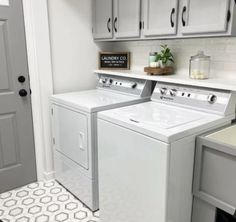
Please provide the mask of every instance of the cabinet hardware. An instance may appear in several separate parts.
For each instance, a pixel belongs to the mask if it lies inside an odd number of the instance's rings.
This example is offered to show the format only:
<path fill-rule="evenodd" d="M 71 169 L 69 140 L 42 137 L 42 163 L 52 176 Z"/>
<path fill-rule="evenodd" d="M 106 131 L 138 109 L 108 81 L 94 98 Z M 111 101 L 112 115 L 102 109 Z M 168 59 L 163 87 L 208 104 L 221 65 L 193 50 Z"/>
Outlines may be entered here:
<path fill-rule="evenodd" d="M 107 22 L 107 27 L 109 34 L 111 31 L 110 25 L 111 19 L 112 18 L 109 18 Z"/>
<path fill-rule="evenodd" d="M 229 22 L 231 18 L 231 14 L 230 10 L 228 10 L 227 15 L 227 22 Z"/>
<path fill-rule="evenodd" d="M 51 109 L 51 115 L 53 115 L 54 111 L 53 113 L 53 109 Z"/>
<path fill-rule="evenodd" d="M 140 20 L 139 27 L 141 31 L 142 28 L 142 22 Z"/>
<path fill-rule="evenodd" d="M 143 30 L 145 26 L 144 25 L 145 24 L 143 20 L 143 28 Z"/>
<path fill-rule="evenodd" d="M 170 19 L 171 27 L 173 28 L 175 25 L 173 20 L 173 16 L 175 12 L 175 8 L 174 9 L 173 7 L 170 15 Z"/>
<path fill-rule="evenodd" d="M 184 15 L 187 10 L 187 8 L 188 7 L 184 6 L 182 12 L 182 25 L 185 26 L 186 26 L 186 21 L 184 19 Z"/>
<path fill-rule="evenodd" d="M 114 28 L 115 32 L 117 32 L 117 28 L 116 25 L 118 18 L 117 20 L 117 16 L 114 21 Z"/>

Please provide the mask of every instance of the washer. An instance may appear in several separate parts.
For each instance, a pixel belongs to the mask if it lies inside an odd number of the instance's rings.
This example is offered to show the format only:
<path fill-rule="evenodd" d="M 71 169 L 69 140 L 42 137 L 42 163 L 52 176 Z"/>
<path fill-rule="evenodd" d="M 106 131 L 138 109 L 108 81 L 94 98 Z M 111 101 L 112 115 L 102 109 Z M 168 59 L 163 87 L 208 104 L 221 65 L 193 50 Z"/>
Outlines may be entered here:
<path fill-rule="evenodd" d="M 131 105 L 149 100 L 154 87 L 153 86 L 154 83 L 150 81 L 133 79 L 131 78 L 100 75 L 98 80 L 97 89 L 93 90 L 56 95 L 52 96 L 52 120 L 53 132 L 54 154 L 55 172 L 56 180 L 77 197 L 93 211 L 97 210 L 99 206 L 98 203 L 97 146 L 97 112 L 108 109 Z"/>
<path fill-rule="evenodd" d="M 101 112 L 98 116 L 98 142 L 99 176 L 100 214 L 101 222 L 141 222 L 145 221 L 152 222 L 191 222 L 192 198 L 192 188 L 194 157 L 196 136 L 204 132 L 230 123 L 235 117 L 235 104 L 236 100 L 235 96 L 232 92 L 219 90 L 203 89 L 181 85 L 158 83 L 155 89 L 152 97 L 152 101 L 127 107 Z"/>

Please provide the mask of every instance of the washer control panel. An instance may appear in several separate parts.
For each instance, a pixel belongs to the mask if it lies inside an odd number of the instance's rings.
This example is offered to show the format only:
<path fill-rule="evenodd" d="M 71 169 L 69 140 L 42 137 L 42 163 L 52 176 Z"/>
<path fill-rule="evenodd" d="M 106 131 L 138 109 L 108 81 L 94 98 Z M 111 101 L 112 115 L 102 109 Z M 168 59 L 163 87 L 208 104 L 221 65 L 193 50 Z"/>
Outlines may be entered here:
<path fill-rule="evenodd" d="M 224 113 L 227 109 L 230 104 L 233 95 L 231 91 L 218 90 L 189 86 L 168 83 L 157 83 L 157 84 L 152 97 L 152 100 L 156 101 L 160 101 L 166 103 L 173 103 L 176 105 L 188 107 L 198 110 L 204 110 L 207 112 L 220 113 Z"/>
<path fill-rule="evenodd" d="M 222 103 L 227 102 L 227 100 L 225 96 L 216 92 L 209 91 L 211 92 L 209 92 L 195 89 L 175 87 L 176 88 L 165 86 L 160 86 L 162 87 L 157 87 L 154 92 L 154 94 L 160 94 L 161 98 L 163 99 L 167 99 L 168 101 L 173 100 L 177 100 L 177 98 L 185 98 L 191 100 L 195 100 L 204 101 L 204 100 L 210 104 L 213 104 L 217 102 L 218 96 L 220 100 L 219 102 Z"/>

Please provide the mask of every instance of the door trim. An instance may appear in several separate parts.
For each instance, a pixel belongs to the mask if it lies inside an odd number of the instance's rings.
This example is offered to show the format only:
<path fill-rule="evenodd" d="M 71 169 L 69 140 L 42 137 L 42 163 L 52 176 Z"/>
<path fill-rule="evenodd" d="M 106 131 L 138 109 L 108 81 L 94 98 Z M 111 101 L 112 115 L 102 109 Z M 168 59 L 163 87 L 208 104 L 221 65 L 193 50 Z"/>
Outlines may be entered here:
<path fill-rule="evenodd" d="M 51 136 L 50 117 L 50 107 L 49 98 L 53 93 L 53 85 L 50 43 L 48 9 L 47 0 L 34 1 L 22 0 L 24 13 L 26 38 L 28 58 L 29 73 L 30 79 L 30 84 L 32 91 L 31 100 L 32 98 L 32 108 L 33 122 L 35 146 L 37 172 L 38 180 L 48 179 L 52 179 L 54 176 L 52 156 Z"/>

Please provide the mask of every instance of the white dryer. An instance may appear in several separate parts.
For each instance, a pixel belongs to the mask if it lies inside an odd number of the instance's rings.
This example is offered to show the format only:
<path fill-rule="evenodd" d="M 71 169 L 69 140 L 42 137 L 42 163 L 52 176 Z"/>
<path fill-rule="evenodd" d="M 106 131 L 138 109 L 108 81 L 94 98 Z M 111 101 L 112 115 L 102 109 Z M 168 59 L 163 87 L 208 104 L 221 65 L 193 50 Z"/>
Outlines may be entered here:
<path fill-rule="evenodd" d="M 141 103 L 149 100 L 154 87 L 154 83 L 150 81 L 134 79 L 125 77 L 120 77 L 100 75 L 98 80 L 97 89 L 93 90 L 55 95 L 51 97 L 52 107 L 52 121 L 53 133 L 54 155 L 55 172 L 56 180 L 77 197 L 93 211 L 98 209 L 98 180 L 97 157 L 97 112 L 104 110 Z"/>
<path fill-rule="evenodd" d="M 160 83 L 157 84 L 152 97 L 152 101 L 127 107 L 110 110 L 99 113 L 98 118 L 98 147 L 100 214 L 101 222 L 142 222 L 146 221 L 151 222 L 191 222 L 192 195 L 192 187 L 195 143 L 196 135 L 204 132 L 230 123 L 235 117 L 235 106 L 236 100 L 235 95 L 228 91 L 205 89 L 180 85 Z"/>

